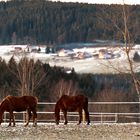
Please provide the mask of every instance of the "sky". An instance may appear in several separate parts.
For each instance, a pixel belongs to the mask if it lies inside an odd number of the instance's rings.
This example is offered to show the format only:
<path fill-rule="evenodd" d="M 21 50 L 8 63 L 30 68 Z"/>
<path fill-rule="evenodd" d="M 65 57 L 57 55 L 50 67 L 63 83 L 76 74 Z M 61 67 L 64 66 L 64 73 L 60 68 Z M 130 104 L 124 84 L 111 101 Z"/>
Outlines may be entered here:
<path fill-rule="evenodd" d="M 56 1 L 69 2 L 77 2 L 84 3 L 95 4 L 93 3 L 100 4 L 123 4 L 123 0 L 49 0 L 52 1 Z M 124 3 L 127 4 L 140 4 L 140 0 L 124 0 Z"/>

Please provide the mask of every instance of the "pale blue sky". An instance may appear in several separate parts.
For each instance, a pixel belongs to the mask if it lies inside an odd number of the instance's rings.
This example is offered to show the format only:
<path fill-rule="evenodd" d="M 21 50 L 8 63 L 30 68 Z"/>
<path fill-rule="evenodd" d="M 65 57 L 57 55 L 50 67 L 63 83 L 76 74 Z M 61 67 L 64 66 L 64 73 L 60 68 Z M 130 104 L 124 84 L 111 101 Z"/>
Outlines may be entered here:
<path fill-rule="evenodd" d="M 52 1 L 56 1 L 69 2 L 79 2 L 88 3 L 92 3 L 105 4 L 122 4 L 123 3 L 123 0 L 49 0 Z M 125 3 L 128 4 L 140 4 L 140 0 L 124 0 Z"/>

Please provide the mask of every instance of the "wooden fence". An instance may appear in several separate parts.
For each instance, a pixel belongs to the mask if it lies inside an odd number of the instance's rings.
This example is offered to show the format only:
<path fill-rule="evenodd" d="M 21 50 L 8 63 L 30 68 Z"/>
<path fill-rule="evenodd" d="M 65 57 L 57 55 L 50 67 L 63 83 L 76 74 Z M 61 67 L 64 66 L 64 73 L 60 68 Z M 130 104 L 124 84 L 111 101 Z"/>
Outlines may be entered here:
<path fill-rule="evenodd" d="M 139 122 L 140 118 L 139 107 L 140 102 L 89 102 L 89 111 L 91 123 L 117 123 L 121 122 L 121 121 L 126 123 L 131 121 L 132 122 Z M 40 102 L 38 104 L 38 113 L 37 111 L 38 117 L 38 122 L 48 123 L 49 122 L 55 122 L 54 117 L 54 108 L 56 103 L 52 103 Z M 68 121 L 70 122 L 74 122 L 78 121 L 78 116 L 79 116 L 77 112 L 68 112 Z M 27 112 L 13 112 L 16 114 L 15 117 L 16 122 L 24 122 L 23 115 Z M 114 105 L 114 108 L 115 112 L 110 111 L 112 112 L 106 111 L 108 112 L 103 111 L 97 112 L 96 109 L 99 108 L 100 105 L 100 109 L 105 108 L 103 109 L 109 108 L 113 108 Z M 10 113 L 5 112 L 4 115 L 4 121 L 7 122 L 9 121 L 8 114 Z M 130 106 L 128 107 L 132 108 L 131 112 L 125 112 L 127 111 L 126 108 L 123 112 L 123 107 Z M 61 111 L 60 115 L 61 121 L 59 122 L 63 122 L 63 115 Z M 117 112 L 115 107 L 117 107 L 119 111 Z M 137 109 L 136 111 L 135 109 L 136 107 Z M 119 109 L 121 109 L 121 113 L 120 111 Z M 134 111 L 133 109 L 134 108 Z M 84 116 L 84 113 L 83 114 Z"/>

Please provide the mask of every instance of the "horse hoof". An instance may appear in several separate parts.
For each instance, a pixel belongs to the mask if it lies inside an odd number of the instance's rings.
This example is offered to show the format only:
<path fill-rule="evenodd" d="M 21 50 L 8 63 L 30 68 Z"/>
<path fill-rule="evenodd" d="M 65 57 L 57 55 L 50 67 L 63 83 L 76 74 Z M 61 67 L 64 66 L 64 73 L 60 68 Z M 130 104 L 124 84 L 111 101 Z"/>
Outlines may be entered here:
<path fill-rule="evenodd" d="M 81 123 L 82 122 L 78 122 L 77 125 L 80 125 Z"/>
<path fill-rule="evenodd" d="M 57 126 L 58 124 L 59 126 L 59 122 L 55 122 Z"/>
<path fill-rule="evenodd" d="M 77 123 L 77 125 L 80 125 L 82 123 Z"/>
<path fill-rule="evenodd" d="M 33 127 L 36 127 L 37 125 L 38 124 L 34 124 Z"/>
<path fill-rule="evenodd" d="M 67 122 L 65 122 L 64 125 L 67 125 Z"/>

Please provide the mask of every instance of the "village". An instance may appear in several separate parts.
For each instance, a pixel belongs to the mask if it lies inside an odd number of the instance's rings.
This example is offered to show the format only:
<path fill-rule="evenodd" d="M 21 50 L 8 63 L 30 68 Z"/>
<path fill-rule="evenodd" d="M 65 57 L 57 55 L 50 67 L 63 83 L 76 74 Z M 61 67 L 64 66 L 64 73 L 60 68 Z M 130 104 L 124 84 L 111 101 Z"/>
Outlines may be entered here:
<path fill-rule="evenodd" d="M 121 46 L 107 46 L 95 47 L 97 46 L 91 47 L 83 47 L 70 49 L 66 48 L 57 49 L 57 50 L 52 47 L 45 45 L 38 45 L 34 46 L 30 45 L 2 45 L 4 46 L 0 46 L 0 57 L 6 61 L 7 62 L 9 61 L 11 57 L 14 57 L 16 61 L 18 61 L 23 57 L 33 58 L 35 60 L 40 60 L 44 63 L 49 63 L 51 67 L 52 66 L 57 66 L 66 67 L 70 69 L 74 68 L 76 72 L 89 73 L 102 73 L 101 70 L 106 73 L 110 72 L 114 71 L 112 70 L 110 71 L 108 67 L 107 70 L 105 67 L 109 65 L 107 64 L 111 62 L 117 65 L 118 68 L 120 62 L 120 67 L 122 67 L 122 63 L 124 60 L 124 66 L 126 62 L 125 49 Z M 131 53 L 130 55 L 133 60 L 133 58 L 135 53 L 139 54 L 140 50 L 140 45 L 136 45 L 131 49 Z M 138 66 L 136 71 L 140 71 Z"/>
<path fill-rule="evenodd" d="M 88 47 L 69 49 L 62 48 L 56 51 L 57 50 L 53 50 L 52 46 L 50 47 L 46 45 L 40 45 L 35 46 L 29 45 L 2 45 L 4 46 L 0 46 L 0 53 L 1 57 L 4 57 L 4 55 L 17 55 L 24 54 L 24 53 L 29 55 L 32 54 L 37 53 L 43 55 L 43 54 L 56 56 L 61 57 L 69 57 L 73 59 L 82 59 L 89 58 L 93 57 L 98 59 L 111 59 L 120 57 L 120 53 L 119 52 L 121 49 L 121 47 Z"/>

